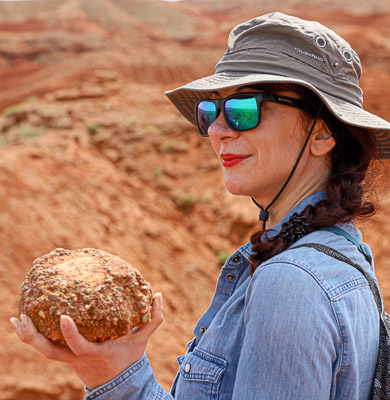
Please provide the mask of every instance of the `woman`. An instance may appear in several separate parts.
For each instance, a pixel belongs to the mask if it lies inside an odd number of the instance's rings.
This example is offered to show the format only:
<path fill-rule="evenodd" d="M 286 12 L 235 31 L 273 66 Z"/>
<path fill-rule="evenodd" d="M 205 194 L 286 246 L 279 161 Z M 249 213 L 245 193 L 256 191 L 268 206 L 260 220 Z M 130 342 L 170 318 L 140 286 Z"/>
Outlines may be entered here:
<path fill-rule="evenodd" d="M 369 247 L 362 243 L 361 233 L 353 224 L 354 218 L 372 215 L 374 205 L 365 200 L 362 183 L 371 162 L 375 158 L 390 159 L 390 124 L 362 109 L 362 92 L 358 85 L 361 71 L 359 58 L 347 43 L 333 32 L 319 24 L 274 12 L 239 25 L 230 34 L 226 53 L 217 65 L 214 74 L 167 93 L 168 97 L 188 120 L 197 125 L 200 134 L 208 137 L 221 164 L 227 189 L 233 194 L 250 196 L 259 207 L 263 229 L 228 259 L 221 271 L 210 307 L 197 323 L 186 355 L 178 358 L 179 370 L 170 395 L 157 382 L 144 352 L 148 339 L 162 320 L 162 296 L 158 293 L 153 308 L 153 321 L 128 337 L 105 343 L 90 343 L 80 336 L 73 321 L 67 316 L 61 316 L 61 328 L 70 349 L 55 346 L 40 335 L 27 317 L 12 320 L 18 336 L 49 358 L 70 363 L 87 387 L 86 399 L 180 399 L 369 399 L 378 351 L 379 320 L 376 305 L 366 279 L 350 265 L 303 245 L 313 243 L 330 246 L 359 264 L 374 278 L 374 272 Z"/>

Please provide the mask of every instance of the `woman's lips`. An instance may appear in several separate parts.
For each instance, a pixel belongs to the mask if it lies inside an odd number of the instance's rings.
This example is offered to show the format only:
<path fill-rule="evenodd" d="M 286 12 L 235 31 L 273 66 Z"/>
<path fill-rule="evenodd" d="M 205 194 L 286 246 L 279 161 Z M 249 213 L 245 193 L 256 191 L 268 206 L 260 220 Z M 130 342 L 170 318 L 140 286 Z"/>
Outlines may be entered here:
<path fill-rule="evenodd" d="M 239 155 L 227 153 L 223 153 L 225 154 L 221 154 L 221 158 L 223 161 L 223 163 L 222 163 L 224 167 L 231 167 L 236 165 L 242 161 L 251 156 L 247 155 Z"/>

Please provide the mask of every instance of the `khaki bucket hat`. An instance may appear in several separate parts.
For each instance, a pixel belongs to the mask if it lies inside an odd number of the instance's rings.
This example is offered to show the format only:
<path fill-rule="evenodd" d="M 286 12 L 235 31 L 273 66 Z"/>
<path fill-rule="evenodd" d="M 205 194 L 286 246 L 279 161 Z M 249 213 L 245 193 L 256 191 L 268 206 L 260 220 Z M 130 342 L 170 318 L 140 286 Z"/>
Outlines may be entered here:
<path fill-rule="evenodd" d="M 166 92 L 167 96 L 188 121 L 195 125 L 195 103 L 202 98 L 209 98 L 212 92 L 230 88 L 262 83 L 292 83 L 304 86 L 316 93 L 335 116 L 345 124 L 365 129 L 368 133 L 376 135 L 378 146 L 378 158 L 390 160 L 390 123 L 379 117 L 363 109 L 363 93 L 359 85 L 362 70 L 359 57 L 347 42 L 334 32 L 317 22 L 305 20 L 277 12 L 258 17 L 236 26 L 229 35 L 227 50 L 216 66 L 214 74 L 194 81 L 176 89 Z"/>

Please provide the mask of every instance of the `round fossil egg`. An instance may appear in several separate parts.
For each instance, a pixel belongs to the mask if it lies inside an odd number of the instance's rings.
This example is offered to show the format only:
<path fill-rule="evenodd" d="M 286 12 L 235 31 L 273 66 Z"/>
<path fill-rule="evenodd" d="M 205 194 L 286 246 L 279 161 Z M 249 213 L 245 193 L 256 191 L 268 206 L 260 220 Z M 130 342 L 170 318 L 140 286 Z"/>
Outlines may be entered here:
<path fill-rule="evenodd" d="M 61 332 L 59 323 L 61 315 L 70 315 L 77 325 L 79 332 L 89 341 L 98 342 L 121 337 L 131 332 L 136 327 L 151 321 L 151 309 L 153 301 L 153 293 L 150 284 L 144 280 L 139 271 L 118 257 L 102 250 L 90 248 L 72 250 L 58 249 L 35 260 L 22 285 L 19 308 L 19 312 L 27 315 L 31 318 L 39 332 L 56 344 L 66 344 Z"/>

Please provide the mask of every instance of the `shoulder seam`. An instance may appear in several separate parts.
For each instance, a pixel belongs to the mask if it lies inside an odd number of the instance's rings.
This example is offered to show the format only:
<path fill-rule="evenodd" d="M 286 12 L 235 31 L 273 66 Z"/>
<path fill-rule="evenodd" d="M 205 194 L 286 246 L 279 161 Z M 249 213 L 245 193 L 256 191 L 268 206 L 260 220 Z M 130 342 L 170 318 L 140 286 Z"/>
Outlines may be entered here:
<path fill-rule="evenodd" d="M 303 266 L 293 261 L 289 260 L 282 260 L 278 259 L 280 260 L 270 260 L 266 262 L 260 266 L 259 267 L 260 270 L 266 266 L 269 265 L 276 263 L 281 264 L 289 264 L 299 268 L 301 270 L 305 272 L 313 278 L 321 288 L 330 302 L 333 299 L 331 298 L 326 290 L 316 276 L 312 273 Z"/>

